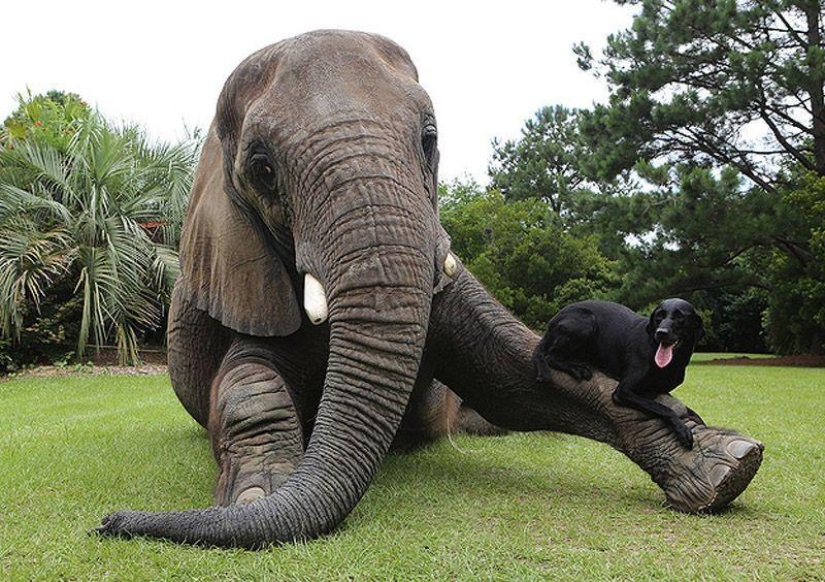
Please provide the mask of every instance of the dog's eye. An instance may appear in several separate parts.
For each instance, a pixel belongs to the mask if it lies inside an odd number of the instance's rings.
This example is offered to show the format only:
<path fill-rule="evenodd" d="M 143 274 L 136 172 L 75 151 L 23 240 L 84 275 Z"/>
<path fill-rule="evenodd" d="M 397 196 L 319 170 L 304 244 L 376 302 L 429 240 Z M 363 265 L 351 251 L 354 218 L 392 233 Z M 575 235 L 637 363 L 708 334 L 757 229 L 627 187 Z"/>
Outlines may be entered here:
<path fill-rule="evenodd" d="M 681 320 L 684 318 L 684 314 L 680 311 L 676 310 L 673 315 L 673 319 L 677 320 Z"/>

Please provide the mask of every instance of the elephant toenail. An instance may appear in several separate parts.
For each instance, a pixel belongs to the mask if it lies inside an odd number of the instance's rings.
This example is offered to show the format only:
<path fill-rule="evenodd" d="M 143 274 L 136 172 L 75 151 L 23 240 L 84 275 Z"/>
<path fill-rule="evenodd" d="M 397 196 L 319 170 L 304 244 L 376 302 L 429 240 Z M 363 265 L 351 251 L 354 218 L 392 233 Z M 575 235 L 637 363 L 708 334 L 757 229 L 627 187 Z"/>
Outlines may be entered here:
<path fill-rule="evenodd" d="M 730 443 L 727 447 L 727 451 L 737 459 L 742 459 L 752 450 L 757 446 L 754 443 L 742 440 L 737 440 Z"/>
<path fill-rule="evenodd" d="M 240 493 L 236 500 L 236 504 L 241 505 L 250 503 L 260 498 L 265 497 L 266 494 L 263 488 L 257 486 L 253 486 L 245 490 Z"/>
<path fill-rule="evenodd" d="M 712 484 L 715 488 L 721 484 L 731 471 L 731 467 L 721 464 L 717 464 L 710 472 L 709 478 Z"/>

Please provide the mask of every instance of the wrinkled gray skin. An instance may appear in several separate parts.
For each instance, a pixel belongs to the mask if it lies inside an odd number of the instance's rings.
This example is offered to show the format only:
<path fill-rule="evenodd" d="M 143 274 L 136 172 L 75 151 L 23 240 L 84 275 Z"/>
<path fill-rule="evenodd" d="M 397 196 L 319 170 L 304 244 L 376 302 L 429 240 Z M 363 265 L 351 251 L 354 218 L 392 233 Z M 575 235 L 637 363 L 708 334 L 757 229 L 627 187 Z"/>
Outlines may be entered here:
<path fill-rule="evenodd" d="M 762 447 L 757 441 L 718 429 L 694 425 L 695 447 L 685 452 L 663 421 L 611 403 L 615 383 L 600 375 L 581 384 L 560 373 L 552 384 L 539 384 L 530 358 L 539 338 L 502 308 L 461 265 L 443 272 L 450 241 L 437 221 L 435 119 L 429 98 L 417 82 L 417 72 L 405 51 L 385 38 L 359 33 L 323 31 L 292 38 L 257 52 L 240 65 L 225 84 L 198 168 L 181 247 L 182 274 L 175 289 L 169 325 L 169 368 L 176 393 L 190 414 L 208 429 L 220 470 L 214 508 L 164 513 L 125 511 L 109 515 L 97 532 L 120 536 L 142 535 L 195 544 L 251 548 L 316 537 L 336 528 L 362 497 L 392 443 L 406 449 L 461 427 L 456 394 L 488 421 L 507 429 L 560 431 L 602 441 L 625 453 L 662 487 L 671 506 L 687 512 L 722 508 L 745 488 L 760 464 Z M 326 288 L 329 322 L 312 326 L 302 308 L 304 273 L 311 273 Z M 674 398 L 661 399 L 681 413 L 685 408 Z"/>

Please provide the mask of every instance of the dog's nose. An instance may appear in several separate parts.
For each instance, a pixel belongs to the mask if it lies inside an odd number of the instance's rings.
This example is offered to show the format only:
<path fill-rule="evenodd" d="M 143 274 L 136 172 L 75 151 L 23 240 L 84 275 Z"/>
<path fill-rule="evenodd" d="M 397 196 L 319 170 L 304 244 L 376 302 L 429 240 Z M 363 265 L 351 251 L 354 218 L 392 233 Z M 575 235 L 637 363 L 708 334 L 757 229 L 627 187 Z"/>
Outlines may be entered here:
<path fill-rule="evenodd" d="M 670 329 L 660 328 L 655 331 L 655 339 L 659 342 L 670 339 Z"/>

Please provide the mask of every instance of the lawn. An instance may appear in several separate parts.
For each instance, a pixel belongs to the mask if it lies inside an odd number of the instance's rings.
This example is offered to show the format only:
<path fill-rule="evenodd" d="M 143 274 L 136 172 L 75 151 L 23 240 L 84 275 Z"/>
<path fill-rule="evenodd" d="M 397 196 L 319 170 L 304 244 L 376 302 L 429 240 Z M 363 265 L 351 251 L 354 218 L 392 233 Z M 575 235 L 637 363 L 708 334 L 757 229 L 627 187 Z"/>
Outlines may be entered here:
<path fill-rule="evenodd" d="M 85 534 L 115 508 L 174 509 L 210 505 L 215 468 L 205 435 L 176 402 L 166 376 L 126 376 L 20 377 L 0 385 L 0 580 L 324 580 L 328 579 L 391 580 L 708 579 L 825 579 L 825 431 L 825 369 L 704 365 L 689 368 L 687 382 L 675 392 L 711 424 L 730 426 L 765 442 L 765 462 L 750 487 L 725 514 L 693 517 L 662 508 L 663 494 L 639 468 L 609 447 L 582 439 L 550 434 L 516 434 L 495 438 L 459 437 L 414 454 L 387 458 L 377 479 L 355 511 L 334 534 L 318 541 L 255 552 L 200 549 L 162 542 L 105 540 Z"/>

